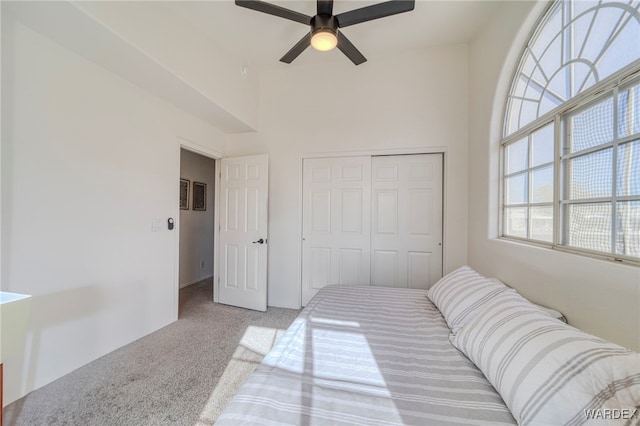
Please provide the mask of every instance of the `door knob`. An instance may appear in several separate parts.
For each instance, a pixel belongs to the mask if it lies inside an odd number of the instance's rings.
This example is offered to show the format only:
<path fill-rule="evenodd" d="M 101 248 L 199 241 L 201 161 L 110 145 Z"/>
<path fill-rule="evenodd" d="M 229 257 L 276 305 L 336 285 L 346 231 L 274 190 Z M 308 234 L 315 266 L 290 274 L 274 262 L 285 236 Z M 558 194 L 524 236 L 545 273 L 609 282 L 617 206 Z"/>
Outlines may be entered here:
<path fill-rule="evenodd" d="M 263 244 L 267 241 L 265 239 L 264 241 L 261 237 L 259 240 L 251 242 L 254 244 Z"/>

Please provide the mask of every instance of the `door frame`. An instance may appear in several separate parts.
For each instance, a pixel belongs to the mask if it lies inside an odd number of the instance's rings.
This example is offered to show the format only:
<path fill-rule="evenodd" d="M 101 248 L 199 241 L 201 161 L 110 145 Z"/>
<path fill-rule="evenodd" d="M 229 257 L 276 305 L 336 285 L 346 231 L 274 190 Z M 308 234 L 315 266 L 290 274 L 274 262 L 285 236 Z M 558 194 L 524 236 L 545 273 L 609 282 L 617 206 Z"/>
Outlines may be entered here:
<path fill-rule="evenodd" d="M 180 165 L 181 151 L 183 149 L 203 156 L 215 160 L 214 193 L 214 230 L 213 253 L 213 299 L 216 303 L 218 299 L 219 271 L 218 272 L 219 245 L 219 201 L 220 179 L 220 161 L 223 156 L 221 152 L 215 150 L 182 137 L 177 136 L 177 155 L 175 176 L 175 183 L 179 182 L 181 169 Z M 174 233 L 174 269 L 173 292 L 174 296 L 173 307 L 173 314 L 174 320 L 178 320 L 179 308 L 179 270 L 180 252 L 179 248 L 180 224 L 180 210 L 178 204 L 180 198 L 179 189 L 179 185 L 176 184 L 175 195 L 174 221 L 177 232 Z"/>
<path fill-rule="evenodd" d="M 442 263 L 443 277 L 446 273 L 447 269 L 447 257 L 445 249 L 447 238 L 447 229 L 448 225 L 447 216 L 447 204 L 446 202 L 448 193 L 447 186 L 448 181 L 447 177 L 448 169 L 448 148 L 445 146 L 426 146 L 422 147 L 350 151 L 339 151 L 307 153 L 301 155 L 299 161 L 299 187 L 300 203 L 298 211 L 298 255 L 297 262 L 299 282 L 298 291 L 298 300 L 299 306 L 302 306 L 302 291 L 303 279 L 302 275 L 303 247 L 303 214 L 304 204 L 303 199 L 304 193 L 303 189 L 304 163 L 304 159 L 357 156 L 374 156 L 397 155 L 428 154 L 442 154 L 443 162 L 442 178 L 443 182 L 442 195 L 442 242 L 443 246 L 442 255 Z"/>

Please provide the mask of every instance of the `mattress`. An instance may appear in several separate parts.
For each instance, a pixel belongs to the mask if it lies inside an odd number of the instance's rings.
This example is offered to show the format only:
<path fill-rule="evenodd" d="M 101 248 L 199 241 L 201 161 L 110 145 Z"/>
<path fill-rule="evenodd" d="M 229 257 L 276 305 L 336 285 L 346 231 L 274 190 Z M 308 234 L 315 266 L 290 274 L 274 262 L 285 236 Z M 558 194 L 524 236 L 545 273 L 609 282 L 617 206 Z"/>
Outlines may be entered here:
<path fill-rule="evenodd" d="M 254 372 L 242 386 L 218 419 L 216 425 L 260 424 L 273 425 L 359 424 L 364 425 L 495 425 L 516 423 L 502 399 L 478 368 L 450 343 L 448 326 L 439 311 L 426 296 L 425 290 L 366 287 L 329 286 L 320 290 Z"/>

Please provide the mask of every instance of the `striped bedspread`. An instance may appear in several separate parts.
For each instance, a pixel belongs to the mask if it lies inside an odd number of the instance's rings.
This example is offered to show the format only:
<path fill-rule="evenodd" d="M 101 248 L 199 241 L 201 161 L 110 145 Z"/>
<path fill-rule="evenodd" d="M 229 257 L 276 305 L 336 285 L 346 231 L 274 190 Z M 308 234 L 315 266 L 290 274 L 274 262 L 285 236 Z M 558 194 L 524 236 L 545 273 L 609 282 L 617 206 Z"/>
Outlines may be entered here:
<path fill-rule="evenodd" d="M 403 424 L 424 425 L 486 425 L 515 424 L 515 421 L 499 395 L 476 367 L 449 342 L 449 329 L 439 311 L 428 299 L 424 290 L 418 290 L 372 287 L 345 287 L 331 286 L 323 289 L 317 294 L 241 388 L 218 419 L 216 425 L 258 424 L 265 425 L 307 425 L 330 424 L 391 425 Z"/>

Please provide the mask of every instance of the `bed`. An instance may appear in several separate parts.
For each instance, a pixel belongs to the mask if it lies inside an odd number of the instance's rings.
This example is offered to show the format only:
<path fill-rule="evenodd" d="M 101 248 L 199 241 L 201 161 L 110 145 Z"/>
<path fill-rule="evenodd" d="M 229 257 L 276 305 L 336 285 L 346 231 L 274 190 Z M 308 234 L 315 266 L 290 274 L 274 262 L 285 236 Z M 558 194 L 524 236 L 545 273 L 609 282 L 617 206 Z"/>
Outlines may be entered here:
<path fill-rule="evenodd" d="M 441 313 L 427 297 L 425 290 L 400 289 L 376 287 L 345 287 L 331 286 L 321 289 L 237 393 L 216 422 L 217 425 L 259 424 L 270 425 L 282 424 L 301 425 L 334 424 L 384 425 L 405 424 L 428 425 L 488 425 L 517 424 L 500 396 L 478 368 L 453 346 L 449 340 L 450 330 Z"/>
<path fill-rule="evenodd" d="M 582 425 L 586 423 L 640 425 L 640 354 L 577 329 L 564 322 L 561 313 L 542 309 L 499 280 L 484 277 L 467 265 L 447 274 L 427 291 L 374 287 L 326 287 L 317 294 L 241 388 L 218 419 L 217 424 L 306 425 L 336 424 L 383 425 L 405 424 L 412 425 Z"/>

